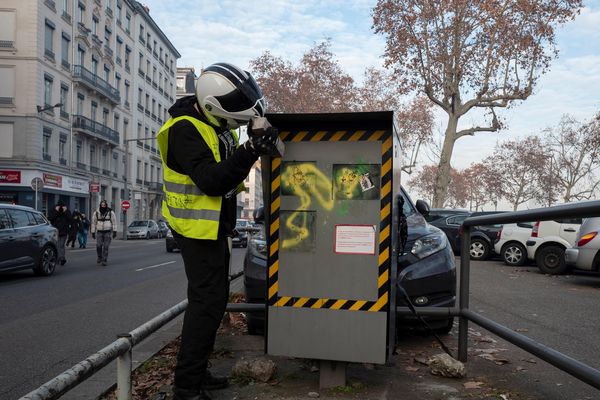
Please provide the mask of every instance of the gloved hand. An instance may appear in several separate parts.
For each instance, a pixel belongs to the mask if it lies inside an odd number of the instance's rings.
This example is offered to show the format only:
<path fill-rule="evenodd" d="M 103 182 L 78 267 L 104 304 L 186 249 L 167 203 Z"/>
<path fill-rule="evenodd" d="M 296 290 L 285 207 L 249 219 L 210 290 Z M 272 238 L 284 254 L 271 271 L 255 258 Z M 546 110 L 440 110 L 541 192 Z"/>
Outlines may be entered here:
<path fill-rule="evenodd" d="M 97 234 L 93 233 L 91 234 L 93 239 L 96 239 L 96 235 Z"/>
<path fill-rule="evenodd" d="M 117 235 L 117 232 L 115 231 L 113 231 L 112 236 L 113 239 L 115 239 Z"/>
<path fill-rule="evenodd" d="M 252 152 L 257 155 L 272 155 L 278 135 L 278 130 L 270 126 L 262 136 L 256 136 L 250 135 L 248 140 L 245 144 L 246 149 Z"/>

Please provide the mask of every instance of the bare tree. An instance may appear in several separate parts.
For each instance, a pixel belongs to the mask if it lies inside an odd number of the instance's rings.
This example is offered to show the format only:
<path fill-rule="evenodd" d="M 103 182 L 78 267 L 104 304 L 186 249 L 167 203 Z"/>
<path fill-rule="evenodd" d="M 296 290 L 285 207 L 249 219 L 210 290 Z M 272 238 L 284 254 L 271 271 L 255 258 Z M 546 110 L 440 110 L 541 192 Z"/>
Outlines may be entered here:
<path fill-rule="evenodd" d="M 571 116 L 565 115 L 556 127 L 547 129 L 545 133 L 545 141 L 551 151 L 549 157 L 550 169 L 550 176 L 545 178 L 544 185 L 550 189 L 554 188 L 561 192 L 563 201 L 567 202 L 592 198 L 600 185 L 600 180 L 597 174 L 600 170 L 600 120 L 596 118 L 584 123 L 580 123 Z M 549 189 L 550 194 L 555 196 L 559 193 L 552 193 Z"/>
<path fill-rule="evenodd" d="M 251 62 L 251 67 L 268 100 L 269 112 L 333 112 L 356 111 L 395 111 L 395 124 L 399 137 L 403 160 L 402 170 L 410 174 L 416 163 L 417 157 L 422 146 L 430 142 L 433 126 L 432 104 L 423 97 L 415 97 L 407 102 L 406 97 L 400 96 L 398 86 L 389 71 L 373 68 L 367 68 L 364 73 L 364 80 L 362 86 L 357 86 L 352 78 L 342 70 L 330 50 L 330 42 L 326 41 L 316 45 L 305 54 L 298 66 L 273 55 L 267 52 Z"/>
<path fill-rule="evenodd" d="M 408 181 L 408 186 L 421 196 L 431 202 L 433 196 L 435 184 L 435 179 L 437 172 L 438 166 L 434 165 L 426 165 Z M 460 172 L 451 168 L 451 182 L 447 196 L 442 206 L 455 208 L 460 207 L 465 207 L 467 201 L 468 183 Z"/>
<path fill-rule="evenodd" d="M 548 162 L 547 153 L 539 137 L 533 135 L 521 139 L 509 140 L 497 145 L 492 156 L 486 158 L 483 162 L 492 174 L 492 179 L 495 179 L 502 197 L 508 201 L 515 211 L 521 205 L 531 200 L 538 199 L 540 195 L 539 179 L 547 168 Z"/>
<path fill-rule="evenodd" d="M 446 112 L 448 118 L 434 190 L 433 206 L 438 207 L 444 203 L 450 180 L 451 158 L 455 142 L 461 137 L 481 132 L 494 132 L 502 128 L 495 109 L 507 107 L 515 101 L 527 99 L 531 94 L 539 76 L 548 70 L 551 61 L 557 54 L 555 43 L 555 27 L 573 19 L 582 7 L 582 0 L 533 0 L 527 1 L 509 0 L 502 2 L 490 0 L 379 0 L 373 11 L 374 30 L 386 37 L 386 66 L 393 66 L 401 87 L 408 91 L 421 91 L 436 105 Z M 488 124 L 458 130 L 459 119 L 475 108 L 487 110 Z"/>

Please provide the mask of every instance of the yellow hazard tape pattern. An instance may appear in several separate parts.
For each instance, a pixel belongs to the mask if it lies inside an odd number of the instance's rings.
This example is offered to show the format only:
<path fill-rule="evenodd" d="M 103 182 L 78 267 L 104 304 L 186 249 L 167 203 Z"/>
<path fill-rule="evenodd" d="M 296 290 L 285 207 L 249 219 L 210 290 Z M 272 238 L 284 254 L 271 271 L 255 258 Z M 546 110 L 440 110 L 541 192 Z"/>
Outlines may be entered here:
<path fill-rule="evenodd" d="M 280 140 L 291 142 L 346 141 L 380 141 L 382 158 L 381 169 L 381 197 L 379 243 L 378 270 L 378 296 L 377 301 L 337 299 L 279 296 L 278 274 L 279 268 L 280 191 L 281 180 L 280 176 L 281 158 L 273 158 L 271 162 L 271 193 L 269 237 L 268 278 L 268 301 L 270 306 L 283 307 L 322 309 L 374 312 L 387 311 L 389 302 L 389 287 L 391 239 L 390 231 L 391 227 L 392 173 L 392 137 L 391 132 L 384 130 L 371 131 L 358 130 L 354 131 L 316 131 L 280 132 Z"/>

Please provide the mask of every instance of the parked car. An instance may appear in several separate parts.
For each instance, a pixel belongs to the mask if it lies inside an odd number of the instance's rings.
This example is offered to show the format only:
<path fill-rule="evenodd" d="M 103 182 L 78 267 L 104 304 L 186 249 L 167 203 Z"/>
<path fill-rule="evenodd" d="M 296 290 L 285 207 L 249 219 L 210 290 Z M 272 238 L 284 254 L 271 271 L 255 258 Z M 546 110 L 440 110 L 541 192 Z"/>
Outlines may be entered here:
<path fill-rule="evenodd" d="M 572 266 L 583 270 L 600 272 L 600 217 L 586 218 L 580 228 L 573 248 L 567 248 L 565 251 L 565 261 L 568 266 Z"/>
<path fill-rule="evenodd" d="M 237 219 L 236 226 L 234 231 L 234 235 L 232 239 L 232 247 L 247 247 L 248 243 L 248 239 L 250 231 L 250 223 L 245 220 L 241 220 Z"/>
<path fill-rule="evenodd" d="M 460 209 L 438 208 L 432 208 L 426 216 L 424 216 L 425 220 L 430 223 L 437 220 L 444 219 L 457 215 L 466 215 L 470 214 L 470 211 L 465 209 Z"/>
<path fill-rule="evenodd" d="M 494 246 L 494 251 L 500 255 L 506 265 L 515 266 L 522 266 L 528 261 L 526 243 L 531 234 L 533 223 L 529 222 L 525 222 L 521 223 L 504 224 L 498 233 L 498 240 Z"/>
<path fill-rule="evenodd" d="M 475 226 L 471 228 L 470 259 L 482 261 L 488 259 L 494 252 L 494 244 L 497 238 L 497 234 L 502 225 L 497 224 L 493 225 L 487 225 Z M 455 254 L 460 256 L 461 248 L 462 226 L 463 221 L 468 217 L 494 214 L 499 213 L 495 211 L 483 212 L 477 212 L 469 213 L 467 210 L 467 213 L 459 214 L 444 218 L 437 219 L 430 222 L 433 225 L 441 229 L 446 235 L 450 243 Z"/>
<path fill-rule="evenodd" d="M 427 223 L 424 218 L 430 210 L 426 202 L 418 201 L 416 207 L 406 192 L 401 188 L 402 209 L 407 218 L 407 240 L 398 257 L 398 270 L 397 281 L 405 290 L 416 308 L 425 306 L 450 307 L 454 305 L 456 298 L 456 271 L 453 254 L 445 235 L 441 230 Z M 267 246 L 264 227 L 261 223 L 261 230 L 250 237 L 243 264 L 244 274 L 244 286 L 247 303 L 264 303 L 266 292 Z M 432 328 L 441 334 L 449 332 L 453 324 L 453 317 L 424 317 Z M 264 314 L 249 313 L 247 317 L 249 334 L 263 333 Z M 398 316 L 397 325 L 398 329 L 413 328 L 422 329 L 416 318 Z M 260 208 L 254 219 L 258 222 L 264 221 L 264 210 Z M 406 306 L 405 299 L 398 292 L 397 305 Z"/>
<path fill-rule="evenodd" d="M 41 213 L 29 207 L 5 204 L 0 204 L 0 271 L 13 271 L 32 268 L 37 275 L 49 276 L 54 273 L 57 263 L 57 248 L 58 232 Z"/>
<path fill-rule="evenodd" d="M 165 236 L 165 241 L 166 251 L 168 252 L 172 252 L 176 249 L 179 249 L 179 245 L 177 241 L 175 239 L 170 228 L 169 228 Z"/>
<path fill-rule="evenodd" d="M 159 236 L 157 237 L 161 238 L 166 237 L 168 230 L 169 232 L 169 227 L 166 221 L 160 220 L 157 222 L 159 232 Z"/>
<path fill-rule="evenodd" d="M 565 273 L 569 268 L 565 261 L 565 250 L 574 246 L 577 237 L 577 233 L 581 225 L 581 218 L 569 218 L 544 221 L 537 221 L 533 226 L 530 238 L 526 241 L 528 257 L 531 260 L 535 260 L 537 266 L 543 273 L 556 275 Z"/>
<path fill-rule="evenodd" d="M 127 239 L 142 239 L 159 238 L 159 231 L 158 224 L 153 220 L 138 220 L 131 222 L 127 229 Z"/>

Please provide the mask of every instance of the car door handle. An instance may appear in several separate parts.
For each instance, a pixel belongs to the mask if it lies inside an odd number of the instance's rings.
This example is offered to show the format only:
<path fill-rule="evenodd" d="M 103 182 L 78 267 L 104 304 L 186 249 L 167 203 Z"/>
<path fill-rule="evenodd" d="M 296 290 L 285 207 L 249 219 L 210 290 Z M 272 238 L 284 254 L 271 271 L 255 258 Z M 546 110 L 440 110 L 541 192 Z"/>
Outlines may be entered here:
<path fill-rule="evenodd" d="M 6 240 L 10 241 L 14 241 L 16 238 L 12 236 L 10 236 L 6 238 L 8 239 Z"/>
<path fill-rule="evenodd" d="M 571 228 L 568 228 L 563 230 L 566 232 L 576 232 L 576 230 Z"/>
<path fill-rule="evenodd" d="M 34 233 L 30 236 L 34 237 L 38 237 L 42 236 L 42 233 Z"/>

